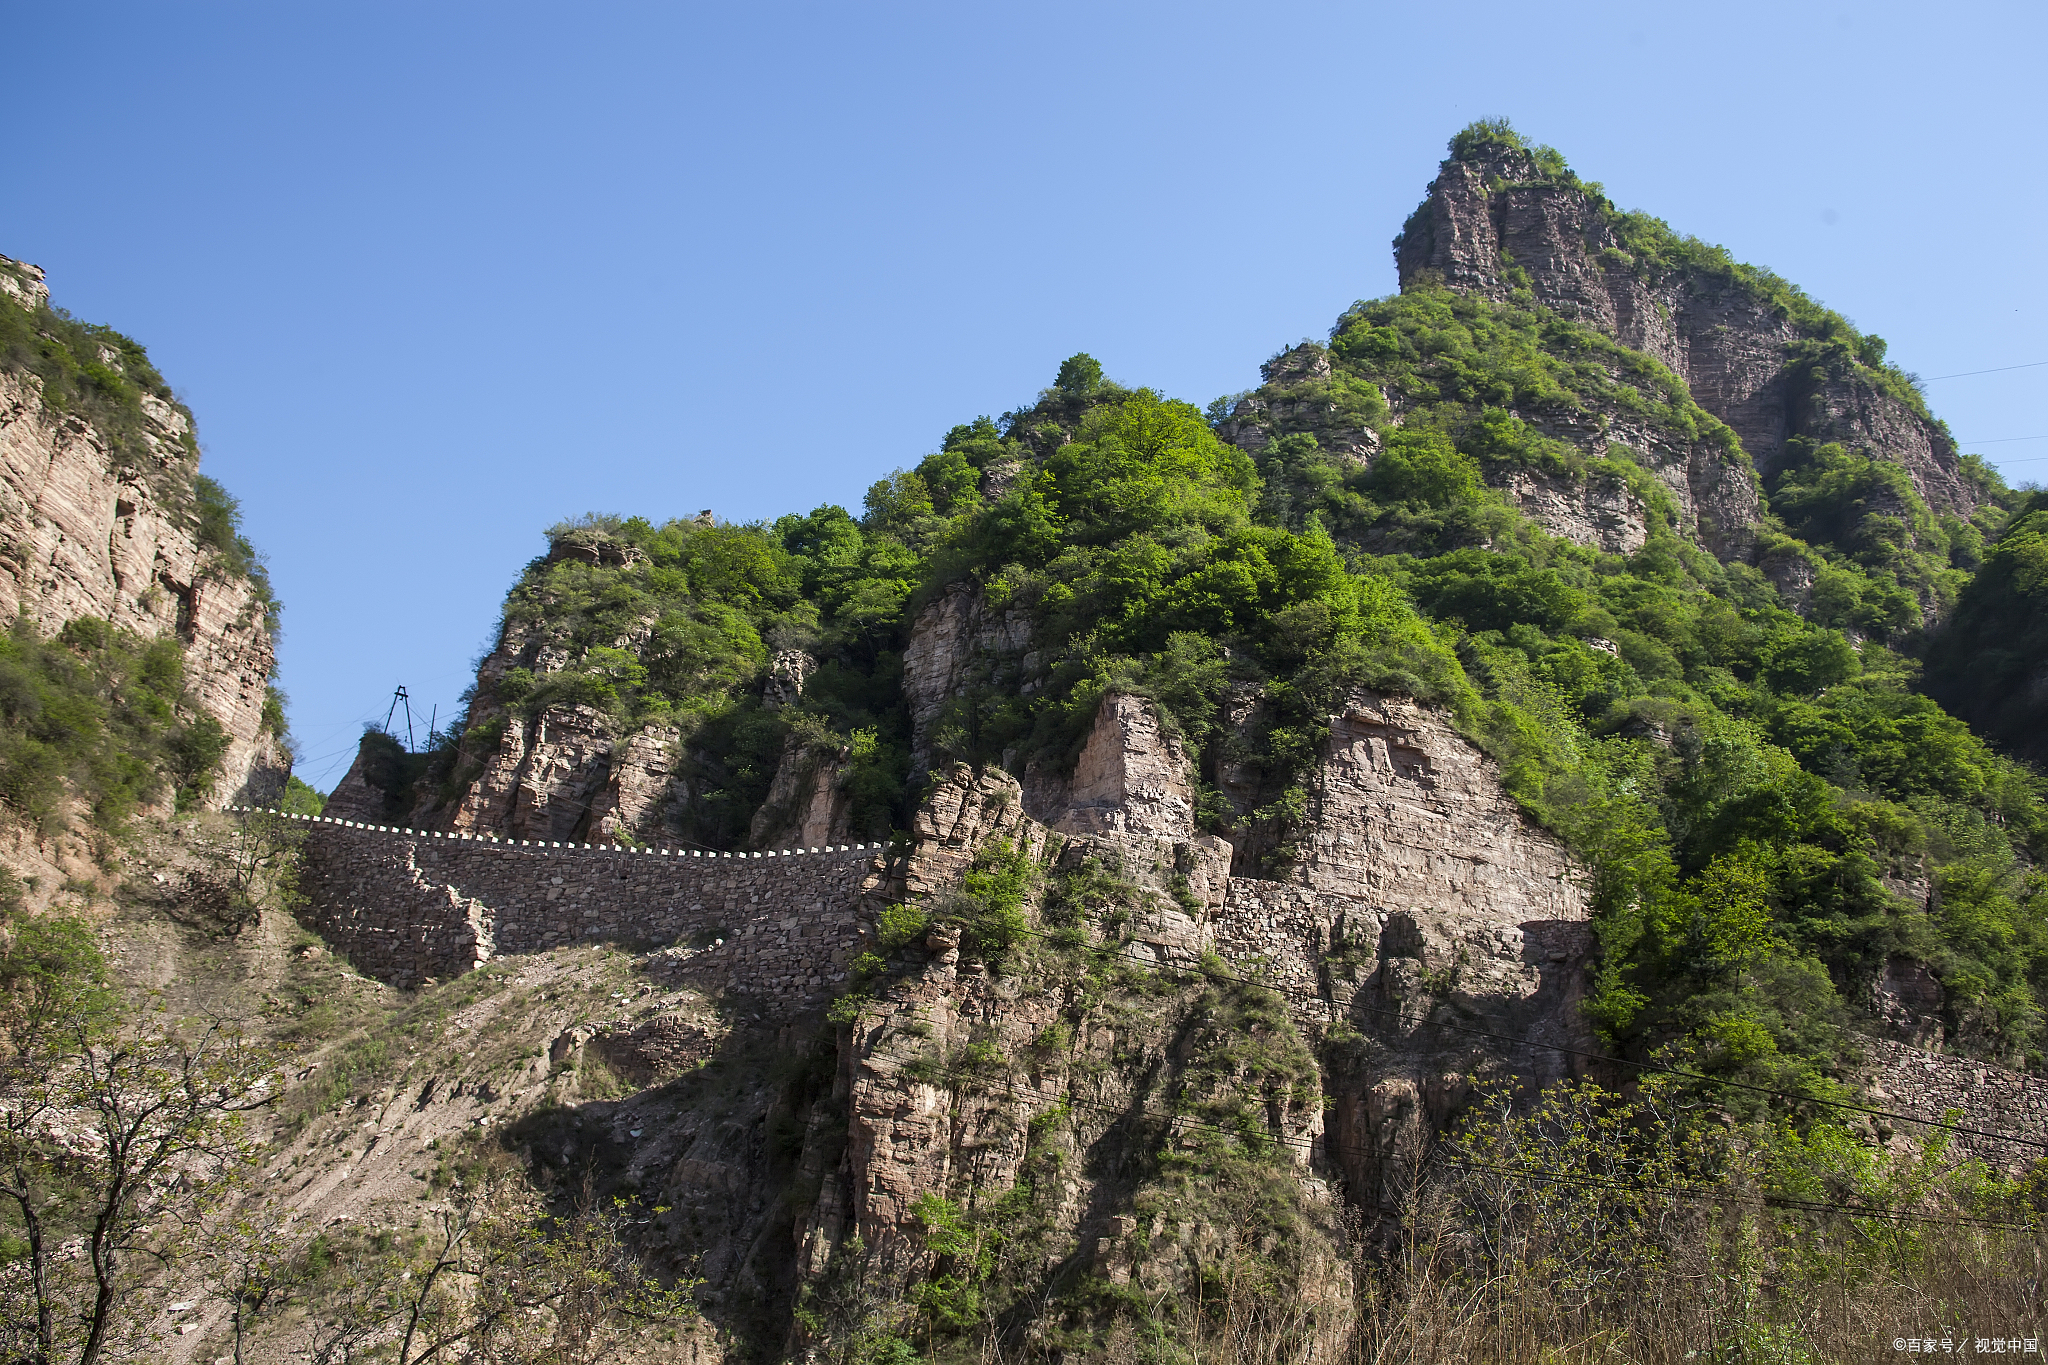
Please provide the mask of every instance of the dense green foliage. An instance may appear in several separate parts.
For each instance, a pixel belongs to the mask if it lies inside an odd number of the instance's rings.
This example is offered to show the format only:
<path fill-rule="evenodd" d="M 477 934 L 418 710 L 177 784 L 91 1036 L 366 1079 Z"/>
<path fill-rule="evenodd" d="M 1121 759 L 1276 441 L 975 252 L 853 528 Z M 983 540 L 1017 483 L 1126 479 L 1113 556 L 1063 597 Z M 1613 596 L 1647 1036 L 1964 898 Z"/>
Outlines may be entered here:
<path fill-rule="evenodd" d="M 2048 606 L 2048 495 L 2036 492 L 2018 510 L 1960 597 L 1956 612 L 1933 643 L 1928 664 L 1930 689 L 1949 707 L 1979 729 L 2036 763 L 2048 761 Z"/>
<path fill-rule="evenodd" d="M 278 809 L 290 814 L 316 816 L 324 809 L 325 797 L 315 789 L 294 774 L 288 778 L 286 788 L 278 803 Z"/>
<path fill-rule="evenodd" d="M 1090 410 L 1037 476 L 954 536 L 958 561 L 993 600 L 1025 606 L 1053 677 L 1043 699 L 1000 688 L 961 700 L 949 739 L 959 757 L 1069 753 L 1103 689 L 1153 694 L 1212 773 L 1224 764 L 1262 768 L 1266 803 L 1251 812 L 1209 811 L 1251 847 L 1298 815 L 1329 707 L 1348 687 L 1377 683 L 1442 701 L 1502 761 L 1510 789 L 1593 865 L 1607 969 L 1594 1010 L 1622 1045 L 1690 1037 L 1702 1064 L 1814 1084 L 1847 1047 L 1844 1033 L 1891 957 L 1928 962 L 1944 985 L 1949 1033 L 1961 1044 L 2018 1058 L 2039 1049 L 2048 946 L 2035 858 L 2048 828 L 2039 783 L 1917 692 L 1911 659 L 1827 627 L 1875 625 L 1847 613 L 1919 569 L 1918 586 L 1953 592 L 1957 535 L 1899 496 L 1896 473 L 1824 448 L 1791 467 L 1777 485 L 1785 515 L 1827 548 L 1769 528 L 1770 545 L 1812 554 L 1823 567 L 1810 620 L 1792 612 L 1755 567 L 1718 561 L 1675 532 L 1671 504 L 1622 447 L 1595 461 L 1510 412 L 1629 413 L 1639 425 L 1738 447 L 1661 367 L 1539 312 L 1423 289 L 1349 313 L 1337 329 L 1329 390 L 1393 395 L 1405 411 L 1370 468 L 1322 454 L 1311 435 L 1282 436 L 1259 455 L 1257 490 L 1225 458 L 1196 458 L 1197 434 L 1136 444 L 1119 433 L 1157 429 L 1149 394 L 1114 395 L 1139 421 Z M 1606 554 L 1543 533 L 1487 487 L 1493 465 L 1625 480 L 1645 505 L 1649 541 L 1631 556 Z M 1265 698 L 1265 727 L 1245 737 L 1217 725 L 1217 701 L 1235 685 Z M 1168 498 L 1138 479 L 1132 455 L 1190 485 Z M 1233 574 L 1234 594 L 1212 587 L 1253 543 L 1271 574 Z M 1918 620 L 1916 604 L 1889 623 L 1902 639 Z"/>
<path fill-rule="evenodd" d="M 1776 477 L 1755 557 L 1767 566 L 1797 556 L 1812 569 L 1802 617 L 1747 562 L 1718 562 L 1675 531 L 1673 502 L 1642 470 L 1648 453 L 1610 444 L 1603 460 L 1541 433 L 1542 422 L 1595 426 L 1620 418 L 1675 442 L 1707 439 L 1741 461 L 1732 433 L 1698 409 L 1669 371 L 1535 307 L 1491 304 L 1427 286 L 1349 312 L 1333 333 L 1331 385 L 1371 383 L 1405 412 L 1369 469 L 1322 453 L 1311 434 L 1280 436 L 1261 456 L 1268 506 L 1278 516 L 1333 524 L 1353 567 L 1390 576 L 1455 645 L 1466 677 L 1491 706 L 1462 712 L 1470 731 L 1502 759 L 1510 789 L 1592 863 L 1607 967 L 1594 1011 L 1620 1042 L 1691 1038 L 1707 1062 L 1800 1080 L 1824 1070 L 1891 956 L 1929 962 L 1945 988 L 1950 1035 L 1966 1045 L 2019 1058 L 2039 1051 L 2048 950 L 2041 880 L 2031 869 L 2048 831 L 2040 784 L 1916 690 L 1916 664 L 1876 642 L 1915 643 L 1923 610 L 1951 602 L 1983 545 L 1979 527 L 1931 516 L 1899 469 L 1828 446 L 1798 449 Z M 1488 487 L 1502 462 L 1560 477 L 1624 481 L 1644 505 L 1648 542 L 1631 555 L 1604 554 L 1534 528 Z M 1927 913 L 1926 878 L 1939 887 L 1938 912 Z"/>
<path fill-rule="evenodd" d="M 54 639 L 42 640 L 25 620 L 0 640 L 0 799 L 50 833 L 62 823 L 64 799 L 73 793 L 89 804 L 94 822 L 115 829 L 140 805 L 156 800 L 168 785 L 182 807 L 205 795 L 229 743 L 223 728 L 186 694 L 182 646 L 172 637 L 147 642 L 94 617 L 69 622 Z"/>
<path fill-rule="evenodd" d="M 953 428 L 936 453 L 874 485 L 860 519 L 832 507 L 750 528 L 606 521 L 571 530 L 633 546 L 640 556 L 537 562 L 508 605 L 508 629 L 565 632 L 576 661 L 541 677 L 507 673 L 495 699 L 528 708 L 582 701 L 626 724 L 677 723 L 693 785 L 694 838 L 731 843 L 789 752 L 869 754 L 860 808 L 873 829 L 903 819 L 928 778 L 908 770 L 899 653 L 920 610 L 964 585 L 983 652 L 928 729 L 926 766 L 962 761 L 1059 772 L 1070 766 L 1106 693 L 1150 696 L 1201 774 L 1200 819 L 1237 843 L 1240 866 L 1287 867 L 1333 710 L 1356 688 L 1384 688 L 1438 703 L 1493 756 L 1524 809 L 1567 839 L 1588 866 L 1605 963 L 1592 1010 L 1618 1047 L 1687 1046 L 1698 1064 L 1790 1084 L 1825 1084 L 1880 982 L 1899 961 L 1925 963 L 1940 983 L 1952 1043 L 2012 1060 L 2040 1055 L 2048 984 L 2048 904 L 2035 863 L 2048 840 L 2043 785 L 1921 692 L 1915 658 L 1926 620 L 1963 598 L 1960 618 L 2021 639 L 2038 511 L 1997 539 L 2014 496 L 1978 464 L 1966 468 L 1986 500 L 1974 523 L 1932 514 L 1900 469 L 1837 446 L 1794 443 L 1766 486 L 1762 525 L 1691 528 L 1667 478 L 1674 461 L 1717 460 L 1732 479 L 1756 479 L 1738 440 L 1660 363 L 1516 295 L 1497 303 L 1424 282 L 1344 314 L 1328 346 L 1291 351 L 1258 402 L 1314 420 L 1276 421 L 1251 456 L 1220 438 L 1242 402 L 1196 407 L 1108 381 L 1091 357 L 1073 356 L 1031 407 Z M 1644 218 L 1610 216 L 1640 270 L 1706 272 L 1793 321 L 1804 337 L 1790 358 L 1815 382 L 1851 382 L 1919 404 L 1882 347 L 1784 283 Z M 1544 532 L 1498 490 L 1516 478 L 1604 488 L 1641 522 L 1640 547 L 1612 554 Z M 1517 174 L 1602 195 L 1504 125 L 1476 124 L 1452 148 L 1463 159 L 1519 157 Z M 798 705 L 770 711 L 758 692 L 772 650 L 793 646 L 823 660 Z M 1370 459 L 1324 450 L 1318 436 L 1341 428 Z"/>
<path fill-rule="evenodd" d="M 764 527 L 593 517 L 554 530 L 555 545 L 595 544 L 629 551 L 595 561 L 570 555 L 535 561 L 507 601 L 507 633 L 539 631 L 572 653 L 568 666 L 538 674 L 515 666 L 493 684 L 469 733 L 443 736 L 433 779 L 453 786 L 467 781 L 496 742 L 508 708 L 591 707 L 616 728 L 675 727 L 684 761 L 679 774 L 695 795 L 685 816 L 684 836 L 713 847 L 741 843 L 785 753 L 844 757 L 855 828 L 863 838 L 886 835 L 901 803 L 907 725 L 898 694 L 897 618 L 916 580 L 919 558 L 900 538 L 830 507 Z M 758 685 L 775 650 L 804 649 L 820 663 L 794 704 L 778 709 L 765 704 Z"/>
<path fill-rule="evenodd" d="M 241 503 L 207 475 L 194 473 L 190 482 L 195 535 L 200 545 L 216 555 L 212 568 L 249 581 L 264 612 L 266 627 L 274 635 L 278 632 L 282 607 L 273 593 L 265 564 L 242 531 Z M 281 735 L 284 729 L 281 708 L 274 731 Z"/>

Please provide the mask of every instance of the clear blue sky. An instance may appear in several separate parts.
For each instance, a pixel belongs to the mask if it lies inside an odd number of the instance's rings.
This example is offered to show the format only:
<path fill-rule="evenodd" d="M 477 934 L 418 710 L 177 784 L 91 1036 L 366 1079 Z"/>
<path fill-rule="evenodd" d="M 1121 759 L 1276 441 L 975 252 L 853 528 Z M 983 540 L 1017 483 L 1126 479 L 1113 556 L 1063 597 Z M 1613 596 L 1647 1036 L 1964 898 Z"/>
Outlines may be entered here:
<path fill-rule="evenodd" d="M 931 451 L 950 424 L 1026 402 L 1072 351 L 1092 351 L 1114 377 L 1201 402 L 1255 384 L 1259 361 L 1395 284 L 1388 245 L 1457 127 L 1504 114 L 1614 196 L 1786 276 L 1892 343 L 1892 358 L 1927 377 L 2048 360 L 2042 124 L 2048 8 L 2033 4 L 1405 5 L 1282 4 L 387 5 L 10 5 L 0 252 L 44 265 L 59 304 L 137 336 L 198 414 L 207 470 L 237 494 L 286 606 L 283 678 L 308 780 L 329 787 L 397 682 L 446 717 L 491 635 L 502 594 L 555 519 L 589 510 L 749 519 L 859 498 L 870 481 Z M 2048 469 L 2047 435 L 2045 367 L 1934 383 L 1935 410 L 2018 482 Z"/>

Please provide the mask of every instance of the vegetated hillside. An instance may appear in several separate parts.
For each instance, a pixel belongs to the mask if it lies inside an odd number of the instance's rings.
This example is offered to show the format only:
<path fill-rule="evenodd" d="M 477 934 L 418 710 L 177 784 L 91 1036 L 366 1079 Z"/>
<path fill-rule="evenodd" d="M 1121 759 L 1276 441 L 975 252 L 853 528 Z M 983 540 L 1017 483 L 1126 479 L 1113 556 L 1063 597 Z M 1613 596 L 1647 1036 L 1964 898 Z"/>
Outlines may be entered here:
<path fill-rule="evenodd" d="M 1961 594 L 1958 607 L 1945 628 L 1930 639 L 1927 653 L 1929 690 L 1983 734 L 2036 764 L 2048 760 L 2048 498 L 2036 491 L 2018 508 Z"/>
<path fill-rule="evenodd" d="M 1854 1354 L 1890 1308 L 1817 1286 L 1876 1274 L 1899 1302 L 1981 1302 L 2025 1241 L 1877 1253 L 1828 1201 L 1904 1211 L 1907 1161 L 1928 1178 L 1924 1216 L 2011 1208 L 2018 1187 L 1834 1109 L 1904 1044 L 2039 1069 L 2048 936 L 2038 863 L 2048 823 L 2041 780 L 1928 697 L 1921 657 L 1978 618 L 1973 580 L 2021 499 L 1952 443 L 1882 347 L 1777 278 L 1610 204 L 1552 153 L 1486 123 L 1465 131 L 1397 246 L 1404 288 L 1272 358 L 1259 388 L 1201 407 L 1110 381 L 1088 355 L 1071 356 L 1033 404 L 953 427 L 935 453 L 873 485 L 859 518 L 836 506 L 753 525 L 593 516 L 560 525 L 515 586 L 463 723 L 416 756 L 373 734 L 332 808 L 361 820 L 502 837 L 771 849 L 899 832 L 902 866 L 817 1054 L 832 1077 L 787 1082 L 788 1122 L 692 1154 L 659 1195 L 692 1211 L 659 1235 L 732 1267 L 704 1304 L 732 1351 L 848 1360 L 1209 1350 L 1287 1357 L 1397 1344 L 1405 1358 L 1523 1357 L 1566 1335 L 1631 1340 L 1646 1360 L 1698 1349 Z M 1748 1190 L 1813 1215 L 1697 1215 L 1659 1195 L 1628 1209 L 1556 1196 L 1573 1182 Z M 1616 1100 L 1566 1073 L 1587 1064 L 1611 1085 L 1636 1073 L 1592 1054 L 1681 1066 L 1687 1077 Z M 773 1171 L 798 1266 L 757 1255 L 761 1184 Z M 1931 1103 L 1909 1064 L 1886 1062 L 1887 1104 Z M 1780 1286 L 1770 1308 L 1740 1297 L 1753 1274 Z M 1763 1247 L 1739 1268 L 1707 1247 Z M 1568 1178 L 1530 1194 L 1529 1168 Z"/>
<path fill-rule="evenodd" d="M 949 430 L 935 453 L 873 485 L 860 517 L 832 506 L 758 525 L 595 516 L 561 524 L 515 585 L 463 718 L 418 755 L 373 732 L 327 809 L 357 822 L 514 839 L 766 849 L 888 839 L 851 911 L 862 941 L 819 969 L 846 982 L 823 1016 L 697 986 L 738 925 L 675 942 L 488 958 L 493 913 L 576 919 L 558 871 L 495 907 L 408 833 L 352 830 L 346 852 L 467 925 L 483 969 L 401 993 L 365 980 L 284 924 L 299 887 L 292 823 L 177 824 L 118 903 L 209 971 L 261 991 L 259 1034 L 300 1048 L 273 1124 L 188 1171 L 182 1188 L 233 1214 L 202 1256 L 131 1218 L 172 1266 L 101 1277 L 187 1307 L 134 1321 L 176 1337 L 174 1359 L 417 1356 L 411 1313 L 453 1351 L 505 1359 L 1104 1360 L 1847 1359 L 1948 1313 L 2033 1331 L 2041 1176 L 1999 1131 L 2041 1138 L 2048 1105 L 2007 1067 L 2041 1067 L 2043 786 L 1921 691 L 1929 627 L 1973 620 L 1978 559 L 2025 552 L 2016 496 L 1954 450 L 1878 346 L 1779 281 L 1610 205 L 1551 153 L 1489 123 L 1462 133 L 1398 250 L 1404 287 L 1273 358 L 1258 389 L 1202 407 L 1115 382 L 1078 354 L 1029 405 Z M 1 1001 L 92 972 L 62 933 L 15 957 Z M 1908 1122 L 1972 1091 L 2020 1100 L 1955 1129 Z M 175 983 L 177 954 L 124 951 L 121 970 Z M 254 1095 L 255 1061 L 188 1095 Z M 532 870 L 555 851 L 489 849 Z M 1906 1045 L 1983 1059 L 1960 1071 Z M 100 1263 L 59 1259 L 79 1286 Z"/>
<path fill-rule="evenodd" d="M 860 519 L 833 506 L 757 526 L 605 519 L 561 527 L 508 600 L 503 643 L 483 664 L 467 732 L 446 738 L 400 802 L 417 824 L 762 846 L 901 826 L 932 771 L 954 761 L 999 765 L 1022 779 L 1027 801 L 1066 778 L 1106 693 L 1149 696 L 1196 764 L 1201 827 L 1232 842 L 1239 871 L 1284 875 L 1312 819 L 1311 780 L 1332 716 L 1355 688 L 1380 687 L 1441 705 L 1501 763 L 1509 791 L 1590 867 L 1603 953 L 1593 1014 L 1627 1047 L 1689 1039 L 1705 1065 L 1789 1083 L 1830 1067 L 1850 1032 L 1887 1017 L 1912 1036 L 2022 1065 L 2040 1058 L 2044 946 L 2035 860 L 2044 829 L 2041 784 L 1924 694 L 1917 653 L 1979 563 L 2016 499 L 1980 461 L 1960 459 L 1881 347 L 1780 280 L 1610 204 L 1555 157 L 1489 124 L 1462 135 L 1400 245 L 1404 293 L 1349 309 L 1324 345 L 1303 342 L 1269 363 L 1264 386 L 1208 410 L 1116 384 L 1078 355 L 1031 407 L 955 427 L 936 454 L 874 486 Z M 1523 256 L 1486 256 L 1453 232 L 1465 211 L 1496 214 Z"/>

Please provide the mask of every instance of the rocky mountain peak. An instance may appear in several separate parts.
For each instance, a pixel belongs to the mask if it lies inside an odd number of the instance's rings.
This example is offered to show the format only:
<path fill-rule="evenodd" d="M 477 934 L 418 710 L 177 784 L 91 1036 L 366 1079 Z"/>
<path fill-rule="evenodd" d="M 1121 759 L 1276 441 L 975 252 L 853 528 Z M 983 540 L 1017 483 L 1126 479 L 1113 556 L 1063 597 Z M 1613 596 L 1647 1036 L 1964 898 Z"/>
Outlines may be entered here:
<path fill-rule="evenodd" d="M 0 295 L 31 312 L 48 305 L 49 295 L 43 268 L 0 255 Z"/>
<path fill-rule="evenodd" d="M 1617 209 L 1597 184 L 1581 180 L 1553 148 L 1529 146 L 1504 123 L 1485 122 L 1459 133 L 1422 201 L 1393 243 L 1401 289 L 1445 287 L 1500 303 L 1535 306 L 1591 327 L 1625 347 L 1646 354 L 1684 378 L 1696 403 L 1732 428 L 1760 472 L 1770 477 L 1806 446 L 1835 443 L 1902 467 L 1931 511 L 1968 518 L 1985 495 L 1963 468 L 1947 429 L 1933 418 L 1907 376 L 1884 363 L 1882 339 L 1868 337 L 1773 273 L 1737 262 L 1725 250 L 1681 235 L 1659 220 Z"/>

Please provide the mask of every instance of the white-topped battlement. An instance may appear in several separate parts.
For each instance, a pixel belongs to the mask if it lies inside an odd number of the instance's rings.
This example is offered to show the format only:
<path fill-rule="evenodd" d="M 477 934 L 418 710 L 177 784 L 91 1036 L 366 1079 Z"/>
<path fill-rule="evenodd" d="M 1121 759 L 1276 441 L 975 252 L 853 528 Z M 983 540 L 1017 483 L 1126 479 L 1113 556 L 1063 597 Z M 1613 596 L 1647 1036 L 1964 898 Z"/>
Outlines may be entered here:
<path fill-rule="evenodd" d="M 325 827 L 407 838 L 468 842 L 491 847 L 529 849 L 539 852 L 603 852 L 660 857 L 752 860 L 882 852 L 887 845 L 879 842 L 832 845 L 819 847 L 754 851 L 729 851 L 625 845 L 614 843 L 586 843 L 518 839 L 460 831 L 432 831 L 383 825 L 248 806 L 226 806 L 226 813 L 245 815 L 260 814 Z"/>

